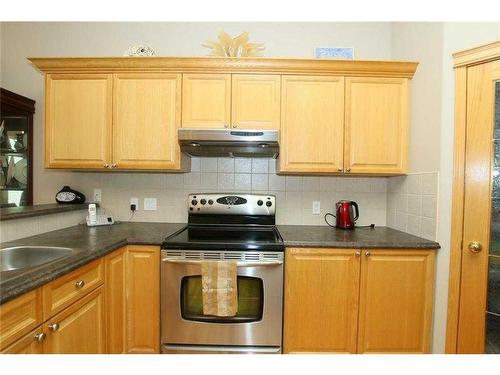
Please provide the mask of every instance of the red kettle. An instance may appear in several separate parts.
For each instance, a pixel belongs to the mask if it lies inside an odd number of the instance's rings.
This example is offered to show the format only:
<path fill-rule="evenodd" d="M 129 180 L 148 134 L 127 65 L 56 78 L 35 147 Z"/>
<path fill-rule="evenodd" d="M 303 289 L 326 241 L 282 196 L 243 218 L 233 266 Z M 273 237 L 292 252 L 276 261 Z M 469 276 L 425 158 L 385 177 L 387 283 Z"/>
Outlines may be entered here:
<path fill-rule="evenodd" d="M 353 201 L 343 200 L 336 203 L 336 227 L 340 229 L 354 229 L 355 225 L 355 221 L 359 218 L 359 209 L 357 203 Z"/>

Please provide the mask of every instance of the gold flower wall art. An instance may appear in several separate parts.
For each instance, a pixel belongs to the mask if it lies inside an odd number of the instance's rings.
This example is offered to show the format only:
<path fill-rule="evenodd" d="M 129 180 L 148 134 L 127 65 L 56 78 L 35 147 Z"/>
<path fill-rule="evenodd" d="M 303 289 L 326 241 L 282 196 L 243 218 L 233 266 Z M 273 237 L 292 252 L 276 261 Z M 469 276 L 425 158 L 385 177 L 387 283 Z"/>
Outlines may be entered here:
<path fill-rule="evenodd" d="M 201 45 L 212 50 L 211 51 L 210 56 L 225 57 L 254 57 L 261 56 L 265 48 L 263 43 L 249 43 L 249 33 L 245 32 L 233 38 L 225 32 L 221 31 L 218 36 L 218 41 L 208 41 Z"/>

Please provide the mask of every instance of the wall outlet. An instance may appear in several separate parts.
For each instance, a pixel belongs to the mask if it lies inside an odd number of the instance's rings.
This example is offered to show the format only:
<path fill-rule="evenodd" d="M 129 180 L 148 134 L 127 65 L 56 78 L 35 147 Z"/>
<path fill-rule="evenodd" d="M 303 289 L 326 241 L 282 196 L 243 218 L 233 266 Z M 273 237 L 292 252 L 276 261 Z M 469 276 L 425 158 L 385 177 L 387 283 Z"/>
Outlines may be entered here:
<path fill-rule="evenodd" d="M 144 210 L 153 210 L 153 211 L 157 210 L 157 199 L 155 198 L 144 198 Z"/>
<path fill-rule="evenodd" d="M 131 198 L 130 199 L 130 206 L 135 205 L 135 210 L 136 212 L 139 208 L 139 199 L 137 197 L 133 197 Z"/>
<path fill-rule="evenodd" d="M 102 198 L 102 193 L 101 189 L 94 189 L 93 192 L 93 202 L 97 203 L 101 202 Z"/>
<path fill-rule="evenodd" d="M 313 201 L 312 206 L 312 214 L 315 215 L 319 215 L 320 213 L 320 201 Z"/>

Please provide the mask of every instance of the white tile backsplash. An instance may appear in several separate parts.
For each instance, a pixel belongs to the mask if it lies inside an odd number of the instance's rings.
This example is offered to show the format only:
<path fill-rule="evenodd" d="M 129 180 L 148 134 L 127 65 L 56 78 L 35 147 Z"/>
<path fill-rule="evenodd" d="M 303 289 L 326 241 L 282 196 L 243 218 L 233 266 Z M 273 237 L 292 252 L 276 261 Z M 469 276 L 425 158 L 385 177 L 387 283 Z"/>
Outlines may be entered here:
<path fill-rule="evenodd" d="M 82 185 L 73 187 L 91 195 L 94 187 L 101 187 L 103 199 L 101 206 L 114 216 L 115 220 L 130 221 L 129 201 L 131 197 L 138 197 L 140 201 L 139 210 L 134 214 L 133 221 L 187 222 L 186 202 L 188 193 L 213 192 L 248 192 L 277 195 L 277 224 L 326 225 L 324 218 L 325 213 L 334 211 L 335 202 L 341 199 L 355 200 L 360 206 L 360 218 L 357 224 L 364 225 L 374 224 L 382 226 L 386 225 L 406 230 L 408 221 L 408 198 L 406 177 L 394 177 L 286 176 L 276 175 L 276 160 L 263 158 L 254 159 L 246 158 L 191 158 L 192 171 L 187 173 L 126 173 L 107 174 L 72 172 L 81 176 Z M 87 211 L 80 211 L 73 216 L 55 215 L 42 216 L 32 221 L 24 219 L 1 223 L 2 240 L 10 240 L 74 225 L 84 220 Z M 421 220 L 421 226 L 418 231 L 422 234 L 436 233 L 431 224 L 435 222 L 435 195 L 431 196 L 423 195 L 424 191 L 431 191 L 438 183 L 422 175 L 421 214 L 430 220 Z M 153 197 L 158 199 L 158 211 L 143 211 L 143 197 Z M 320 201 L 321 215 L 312 215 L 312 201 Z M 413 212 L 417 213 L 418 199 L 412 203 Z"/>
<path fill-rule="evenodd" d="M 400 230 L 431 240 L 436 240 L 436 235 L 437 199 L 438 193 L 437 189 L 439 176 L 437 172 L 430 173 L 420 173 L 388 178 L 387 185 L 387 206 L 386 221 L 388 226 Z"/>

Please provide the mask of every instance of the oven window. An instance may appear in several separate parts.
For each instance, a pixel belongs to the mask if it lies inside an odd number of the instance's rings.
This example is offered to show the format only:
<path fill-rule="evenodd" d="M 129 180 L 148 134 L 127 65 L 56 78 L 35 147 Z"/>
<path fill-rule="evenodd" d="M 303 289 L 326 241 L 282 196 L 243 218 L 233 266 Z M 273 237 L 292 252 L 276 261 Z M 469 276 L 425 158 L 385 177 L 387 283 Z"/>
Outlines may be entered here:
<path fill-rule="evenodd" d="M 232 317 L 228 317 L 208 316 L 203 314 L 202 287 L 201 276 L 187 276 L 182 278 L 180 298 L 182 318 L 186 320 L 219 323 L 245 323 L 259 321 L 262 319 L 264 298 L 263 284 L 262 279 L 253 277 L 241 276 L 237 276 L 238 300 L 238 310 L 236 316 Z"/>

